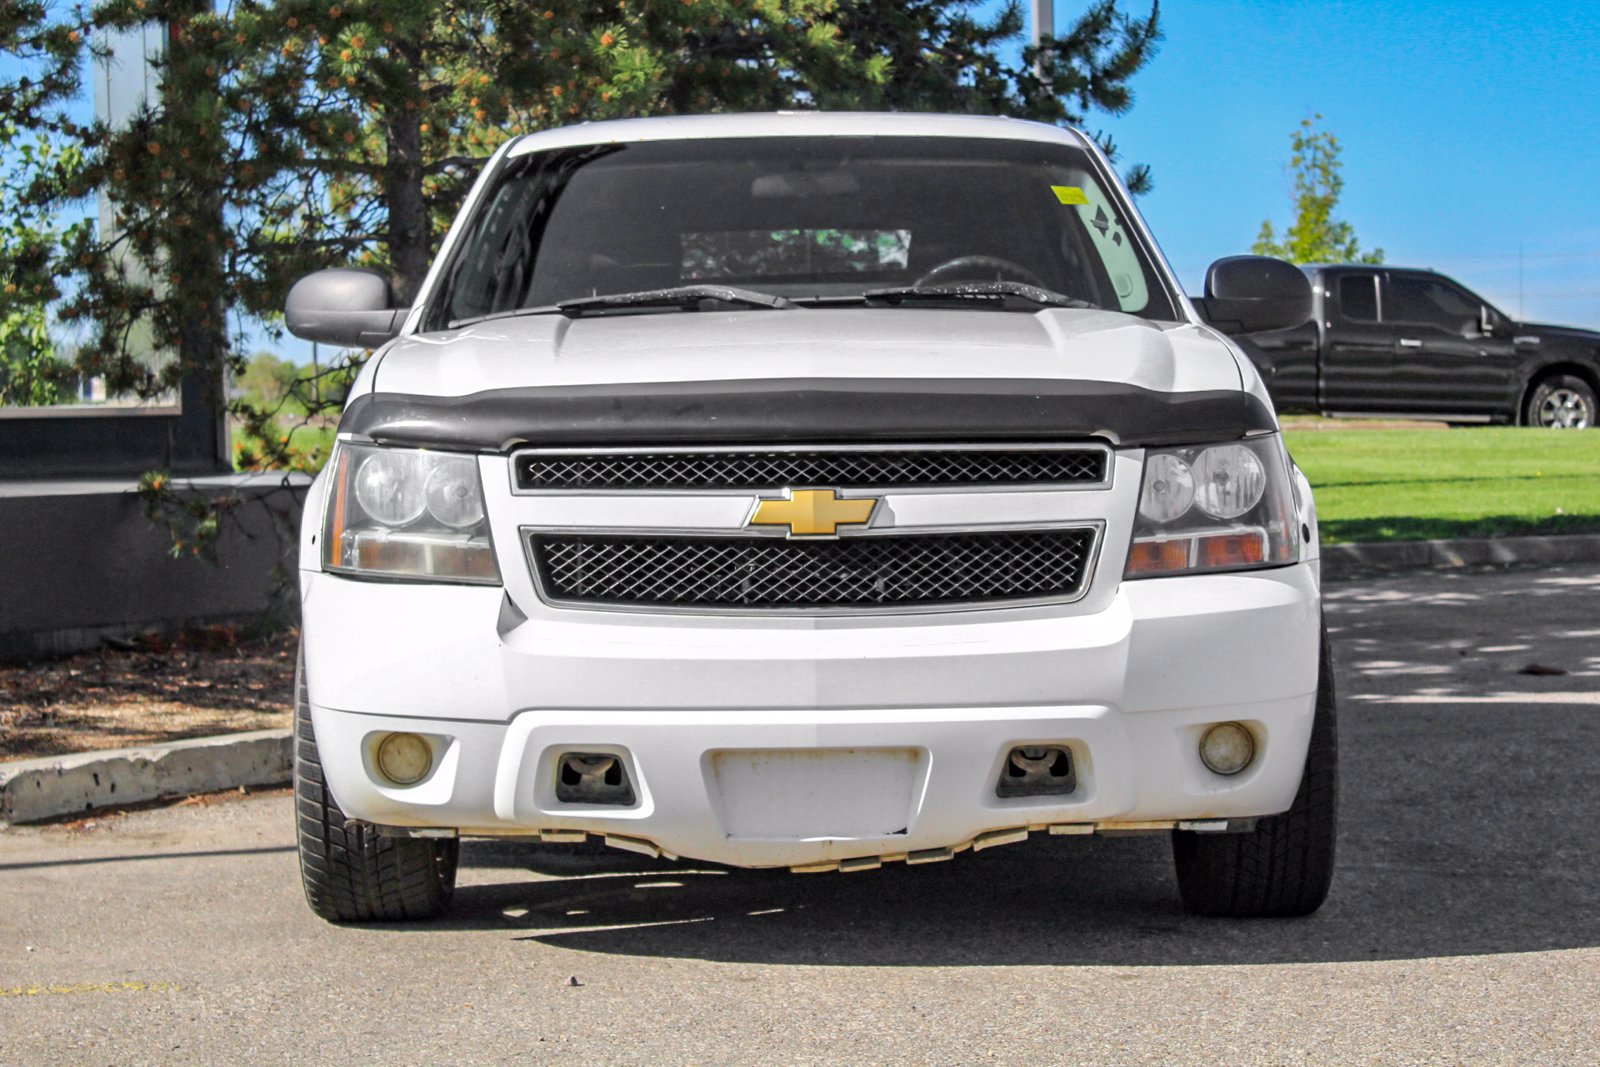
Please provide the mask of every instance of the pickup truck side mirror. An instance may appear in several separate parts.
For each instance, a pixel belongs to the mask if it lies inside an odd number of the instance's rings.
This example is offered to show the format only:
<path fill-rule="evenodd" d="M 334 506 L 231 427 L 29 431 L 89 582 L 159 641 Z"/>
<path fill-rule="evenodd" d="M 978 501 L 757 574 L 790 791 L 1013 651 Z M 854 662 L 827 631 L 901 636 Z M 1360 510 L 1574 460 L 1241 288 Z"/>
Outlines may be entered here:
<path fill-rule="evenodd" d="M 1256 256 L 1234 256 L 1217 260 L 1208 269 L 1205 281 L 1205 296 L 1195 302 L 1203 318 L 1209 323 L 1229 333 L 1249 333 L 1292 328 L 1308 321 L 1313 311 L 1311 286 L 1307 278 L 1297 267 L 1278 259 Z"/>
<path fill-rule="evenodd" d="M 394 297 L 387 279 L 377 272 L 352 268 L 321 270 L 300 279 L 290 290 L 284 307 L 287 329 L 295 336 L 305 340 L 349 346 L 373 347 L 397 336 L 407 310 L 394 307 Z"/>
<path fill-rule="evenodd" d="M 1480 309 L 1479 324 L 1479 333 L 1485 337 L 1493 337 L 1503 332 L 1503 317 L 1487 305 L 1482 305 Z"/>

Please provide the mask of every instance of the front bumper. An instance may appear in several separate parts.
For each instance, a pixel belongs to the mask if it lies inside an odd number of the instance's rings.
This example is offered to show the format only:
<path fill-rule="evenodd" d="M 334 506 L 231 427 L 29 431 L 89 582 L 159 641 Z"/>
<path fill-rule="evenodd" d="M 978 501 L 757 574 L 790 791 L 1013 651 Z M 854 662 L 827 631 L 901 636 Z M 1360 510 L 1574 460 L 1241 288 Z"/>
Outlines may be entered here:
<path fill-rule="evenodd" d="M 888 858 L 938 859 L 965 845 L 1010 840 L 1029 828 L 1073 832 L 1258 816 L 1286 810 L 1298 785 L 1309 738 L 1317 676 L 1320 605 L 1311 565 L 1269 571 L 1124 582 L 1101 612 L 1065 615 L 1045 608 L 914 617 L 760 620 L 560 613 L 529 620 L 499 589 L 361 582 L 309 571 L 303 576 L 305 649 L 314 728 L 330 789 L 348 816 L 381 825 L 490 834 L 606 834 L 617 844 L 743 866 L 849 867 Z M 1000 798 L 994 788 L 1011 747 L 1048 744 L 1072 750 L 1078 783 L 1069 795 Z M 558 801 L 554 782 L 563 752 L 615 754 L 623 763 L 636 795 L 626 807 Z M 391 730 L 424 734 L 436 747 L 434 771 L 407 789 L 387 785 L 373 767 L 376 742 Z M 1199 734 L 1218 721 L 1242 721 L 1255 733 L 1258 755 L 1244 772 L 1224 779 L 1197 759 Z"/>

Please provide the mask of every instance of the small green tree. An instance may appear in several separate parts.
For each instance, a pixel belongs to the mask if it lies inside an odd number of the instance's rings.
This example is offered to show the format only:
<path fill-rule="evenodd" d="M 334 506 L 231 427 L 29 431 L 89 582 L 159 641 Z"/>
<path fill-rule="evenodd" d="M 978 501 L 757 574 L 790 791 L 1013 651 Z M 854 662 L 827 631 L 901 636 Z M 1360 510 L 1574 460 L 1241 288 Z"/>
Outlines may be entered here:
<path fill-rule="evenodd" d="M 1344 185 L 1339 141 L 1333 133 L 1316 127 L 1323 117 L 1319 114 L 1303 121 L 1291 137 L 1295 216 L 1280 241 L 1271 220 L 1265 220 L 1251 250 L 1254 254 L 1278 257 L 1294 263 L 1383 263 L 1382 248 L 1362 251 L 1352 225 L 1333 216 Z"/>
<path fill-rule="evenodd" d="M 47 304 L 57 293 L 49 265 L 64 231 L 47 212 L 40 212 L 28 201 L 27 190 L 38 171 L 76 166 L 80 154 L 73 148 L 60 152 L 46 133 L 24 137 L 14 125 L 0 120 L 0 406 L 50 405 L 70 399 L 77 377 L 75 367 L 58 355 L 51 333 Z"/>
<path fill-rule="evenodd" d="M 236 377 L 235 384 L 244 401 L 257 408 L 274 408 L 283 403 L 293 390 L 300 373 L 299 369 L 294 363 L 281 358 L 271 351 L 261 350 L 251 357 L 243 373 Z"/>
<path fill-rule="evenodd" d="M 58 186 L 82 171 L 83 153 L 75 142 L 79 130 L 61 108 L 79 89 L 78 68 L 85 28 L 74 12 L 55 11 L 45 0 L 5 0 L 0 11 L 0 141 L 0 405 L 41 405 L 70 399 L 77 377 L 76 368 L 56 350 L 48 308 L 60 295 L 57 258 L 65 241 L 87 228 L 87 222 L 61 223 L 56 208 L 40 199 L 39 189 Z"/>

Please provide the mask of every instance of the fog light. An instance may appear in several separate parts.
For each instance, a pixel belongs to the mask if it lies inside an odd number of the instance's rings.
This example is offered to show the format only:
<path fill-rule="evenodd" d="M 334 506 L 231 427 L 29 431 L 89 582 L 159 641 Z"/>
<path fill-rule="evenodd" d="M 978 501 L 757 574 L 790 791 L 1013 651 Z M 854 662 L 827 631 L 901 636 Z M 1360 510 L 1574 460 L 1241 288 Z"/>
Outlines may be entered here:
<path fill-rule="evenodd" d="M 1216 774 L 1227 776 L 1237 774 L 1248 766 L 1254 758 L 1255 744 L 1253 736 L 1247 728 L 1236 722 L 1229 722 L 1214 725 L 1205 731 L 1199 743 L 1199 753 L 1203 763 Z"/>
<path fill-rule="evenodd" d="M 376 760 L 378 769 L 383 776 L 396 785 L 406 786 L 414 784 L 426 777 L 432 767 L 433 759 L 432 748 L 423 737 L 410 733 L 394 733 L 386 736 L 377 747 Z"/>

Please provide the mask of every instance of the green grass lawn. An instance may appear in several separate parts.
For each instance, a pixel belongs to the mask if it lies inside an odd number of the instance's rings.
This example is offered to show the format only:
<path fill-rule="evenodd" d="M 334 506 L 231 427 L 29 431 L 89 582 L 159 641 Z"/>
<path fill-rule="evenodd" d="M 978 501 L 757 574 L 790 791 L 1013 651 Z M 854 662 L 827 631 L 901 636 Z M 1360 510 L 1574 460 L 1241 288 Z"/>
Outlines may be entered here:
<path fill-rule="evenodd" d="M 1563 431 L 1502 427 L 1450 429 L 1288 430 L 1285 435 L 1289 450 L 1315 488 L 1323 541 L 1332 543 L 1587 532 L 1600 532 L 1600 430 Z"/>

